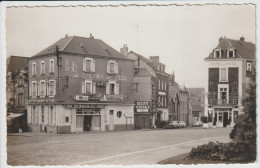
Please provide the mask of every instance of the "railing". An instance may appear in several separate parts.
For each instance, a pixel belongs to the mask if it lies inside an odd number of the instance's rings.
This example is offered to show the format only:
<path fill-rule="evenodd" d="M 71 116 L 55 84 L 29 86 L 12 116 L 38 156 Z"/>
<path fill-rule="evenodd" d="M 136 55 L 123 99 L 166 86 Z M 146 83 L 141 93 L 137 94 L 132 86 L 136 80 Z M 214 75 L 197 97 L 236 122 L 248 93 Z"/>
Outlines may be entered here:
<path fill-rule="evenodd" d="M 229 99 L 229 101 L 226 99 L 210 99 L 209 102 L 210 105 L 232 105 L 233 106 L 238 104 L 238 103 L 237 99 Z"/>

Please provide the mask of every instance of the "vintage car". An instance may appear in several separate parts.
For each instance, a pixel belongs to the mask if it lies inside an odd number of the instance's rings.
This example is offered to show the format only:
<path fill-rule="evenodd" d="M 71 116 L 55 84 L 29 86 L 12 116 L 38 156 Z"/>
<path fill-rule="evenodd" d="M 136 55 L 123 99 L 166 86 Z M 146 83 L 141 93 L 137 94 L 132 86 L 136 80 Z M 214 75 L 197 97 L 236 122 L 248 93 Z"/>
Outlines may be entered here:
<path fill-rule="evenodd" d="M 178 128 L 179 126 L 179 125 L 178 121 L 170 121 L 166 126 L 165 128 Z"/>
<path fill-rule="evenodd" d="M 179 121 L 179 123 L 178 123 L 180 128 L 182 128 L 186 127 L 186 123 L 183 121 Z"/>

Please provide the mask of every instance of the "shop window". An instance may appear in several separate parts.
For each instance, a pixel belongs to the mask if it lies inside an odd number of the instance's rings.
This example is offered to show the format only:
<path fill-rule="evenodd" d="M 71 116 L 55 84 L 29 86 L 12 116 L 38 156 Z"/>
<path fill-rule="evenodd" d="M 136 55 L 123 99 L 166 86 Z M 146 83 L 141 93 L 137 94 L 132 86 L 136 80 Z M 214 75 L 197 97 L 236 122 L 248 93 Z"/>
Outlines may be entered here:
<path fill-rule="evenodd" d="M 219 114 L 219 122 L 222 122 L 223 118 L 222 114 L 223 116 L 223 113 L 221 111 Z"/>
<path fill-rule="evenodd" d="M 65 122 L 68 123 L 69 123 L 69 117 L 65 117 Z"/>
<path fill-rule="evenodd" d="M 117 116 L 119 119 L 122 115 L 122 112 L 120 111 L 117 112 Z"/>

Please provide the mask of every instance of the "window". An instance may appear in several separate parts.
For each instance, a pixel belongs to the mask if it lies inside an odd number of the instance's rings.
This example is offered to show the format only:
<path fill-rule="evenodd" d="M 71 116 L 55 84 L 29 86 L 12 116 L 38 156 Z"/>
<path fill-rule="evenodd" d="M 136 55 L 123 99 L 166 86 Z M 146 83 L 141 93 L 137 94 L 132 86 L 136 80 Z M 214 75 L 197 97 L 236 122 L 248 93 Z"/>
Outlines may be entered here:
<path fill-rule="evenodd" d="M 18 106 L 23 106 L 23 93 L 19 93 L 18 96 Z"/>
<path fill-rule="evenodd" d="M 42 118 L 42 123 L 44 123 L 44 106 L 41 106 Z"/>
<path fill-rule="evenodd" d="M 216 49 L 214 52 L 214 58 L 221 58 L 221 50 L 220 49 Z"/>
<path fill-rule="evenodd" d="M 37 95 L 37 82 L 35 81 L 32 82 L 31 93 L 31 95 L 34 99 Z"/>
<path fill-rule="evenodd" d="M 54 59 L 51 59 L 50 62 L 49 69 L 49 73 L 54 73 Z"/>
<path fill-rule="evenodd" d="M 120 111 L 117 112 L 117 116 L 119 119 L 122 115 L 122 112 Z"/>
<path fill-rule="evenodd" d="M 86 94 L 91 94 L 92 92 L 92 82 L 86 82 Z"/>
<path fill-rule="evenodd" d="M 83 61 L 83 71 L 86 72 L 95 72 L 95 60 L 92 59 L 94 58 L 84 58 Z M 74 62 L 75 66 L 74 64 L 74 71 L 76 69 L 76 65 Z M 72 65 L 73 67 L 73 62 Z"/>
<path fill-rule="evenodd" d="M 119 95 L 119 83 L 116 83 L 115 81 L 111 81 L 107 83 L 106 86 L 106 94 L 115 95 Z"/>
<path fill-rule="evenodd" d="M 227 53 L 227 57 L 230 58 L 234 57 L 235 54 L 234 49 L 229 49 Z"/>
<path fill-rule="evenodd" d="M 158 90 L 162 89 L 161 88 L 161 80 L 159 78 L 158 83 Z"/>
<path fill-rule="evenodd" d="M 49 83 L 48 88 L 49 94 L 48 92 L 49 96 L 49 97 L 53 97 L 55 94 L 56 84 L 55 80 L 50 80 Z"/>
<path fill-rule="evenodd" d="M 247 62 L 246 70 L 250 72 L 252 71 L 252 62 Z"/>
<path fill-rule="evenodd" d="M 167 81 L 165 81 L 165 88 L 164 88 L 166 92 L 167 88 Z"/>
<path fill-rule="evenodd" d="M 165 81 L 161 80 L 161 90 L 164 90 L 164 82 Z"/>
<path fill-rule="evenodd" d="M 41 61 L 41 65 L 40 72 L 41 74 L 45 74 L 45 62 L 43 61 Z"/>
<path fill-rule="evenodd" d="M 46 88 L 45 81 L 41 80 L 43 81 L 40 81 L 40 96 L 42 97 L 46 95 Z"/>
<path fill-rule="evenodd" d="M 107 62 L 107 73 L 112 74 L 118 74 L 118 63 L 115 61 L 110 60 L 110 61 Z"/>
<path fill-rule="evenodd" d="M 82 93 L 85 94 L 95 94 L 96 92 L 96 83 L 93 83 L 92 80 L 84 80 L 86 81 L 82 82 Z"/>
<path fill-rule="evenodd" d="M 164 106 L 166 107 L 167 106 L 167 102 L 166 97 L 164 97 L 165 101 L 164 99 Z"/>
<path fill-rule="evenodd" d="M 36 75 L 36 62 L 33 62 L 32 65 L 32 75 Z"/>
<path fill-rule="evenodd" d="M 115 111 L 111 110 L 109 112 L 110 115 L 113 115 L 113 112 Z"/>
<path fill-rule="evenodd" d="M 114 83 L 110 83 L 110 94 L 114 95 L 115 93 L 115 84 Z"/>
<path fill-rule="evenodd" d="M 69 123 L 69 117 L 65 117 L 65 122 L 68 123 Z"/>
<path fill-rule="evenodd" d="M 228 69 L 226 68 L 220 68 L 220 81 L 228 81 Z"/>

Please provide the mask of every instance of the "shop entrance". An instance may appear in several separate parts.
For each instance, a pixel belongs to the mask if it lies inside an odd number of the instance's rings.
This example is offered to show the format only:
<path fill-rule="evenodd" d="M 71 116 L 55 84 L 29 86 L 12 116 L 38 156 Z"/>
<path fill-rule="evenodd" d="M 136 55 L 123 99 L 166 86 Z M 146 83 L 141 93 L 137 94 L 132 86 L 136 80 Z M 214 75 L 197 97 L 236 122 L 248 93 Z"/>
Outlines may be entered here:
<path fill-rule="evenodd" d="M 90 129 L 92 125 L 90 124 L 92 124 L 92 120 L 93 116 L 86 115 L 85 117 L 84 115 L 84 121 L 83 130 L 86 131 L 90 131 Z"/>

